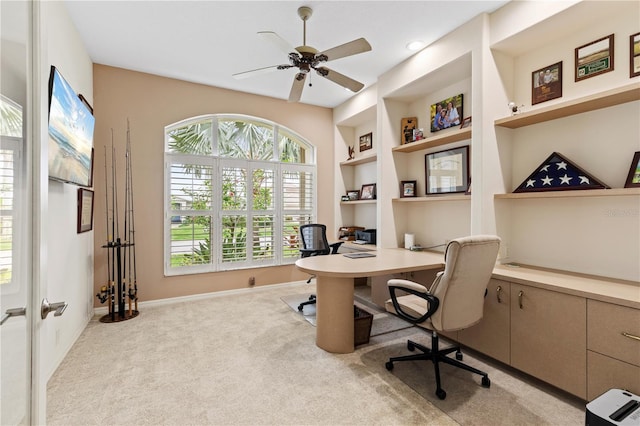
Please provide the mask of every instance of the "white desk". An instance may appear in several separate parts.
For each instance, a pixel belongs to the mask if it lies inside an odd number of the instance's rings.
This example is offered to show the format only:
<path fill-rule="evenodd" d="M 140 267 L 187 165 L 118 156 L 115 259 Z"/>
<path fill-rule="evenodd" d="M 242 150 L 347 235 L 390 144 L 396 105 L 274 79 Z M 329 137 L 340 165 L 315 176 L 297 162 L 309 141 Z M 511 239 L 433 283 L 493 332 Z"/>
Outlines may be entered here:
<path fill-rule="evenodd" d="M 392 249 L 378 249 L 371 252 L 377 256 L 357 259 L 348 258 L 340 254 L 302 258 L 296 261 L 296 267 L 304 272 L 316 275 L 316 293 L 317 297 L 316 312 L 317 329 L 316 334 L 316 342 L 317 346 L 329 352 L 336 353 L 349 353 L 354 351 L 354 289 L 353 278 L 373 276 L 430 269 L 439 269 L 444 267 L 444 257 L 442 253 L 425 251 L 421 252 L 414 252 L 404 249 L 394 248 Z"/>

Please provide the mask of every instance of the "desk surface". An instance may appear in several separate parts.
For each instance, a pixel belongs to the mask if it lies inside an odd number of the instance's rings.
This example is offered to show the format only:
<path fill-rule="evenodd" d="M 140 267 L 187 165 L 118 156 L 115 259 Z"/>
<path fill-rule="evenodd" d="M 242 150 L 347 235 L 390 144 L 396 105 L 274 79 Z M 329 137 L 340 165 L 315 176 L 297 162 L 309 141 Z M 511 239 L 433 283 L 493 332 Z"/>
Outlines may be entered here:
<path fill-rule="evenodd" d="M 299 259 L 295 263 L 297 268 L 308 273 L 330 277 L 351 278 L 391 274 L 399 272 L 408 272 L 429 269 L 438 269 L 444 267 L 444 257 L 443 253 L 427 251 L 417 252 L 399 248 L 379 249 L 370 252 L 376 257 L 355 258 L 349 258 L 339 254 L 324 256 L 315 256 Z"/>

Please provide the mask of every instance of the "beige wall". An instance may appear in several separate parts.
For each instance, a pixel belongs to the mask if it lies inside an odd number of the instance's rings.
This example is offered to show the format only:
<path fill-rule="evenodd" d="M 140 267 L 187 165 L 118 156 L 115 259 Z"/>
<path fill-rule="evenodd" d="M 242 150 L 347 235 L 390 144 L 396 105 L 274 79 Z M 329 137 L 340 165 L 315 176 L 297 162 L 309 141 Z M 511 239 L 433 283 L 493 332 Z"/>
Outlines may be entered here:
<path fill-rule="evenodd" d="M 294 266 L 286 266 L 169 277 L 163 276 L 163 181 L 164 127 L 186 118 L 213 113 L 233 113 L 250 115 L 274 121 L 293 130 L 317 147 L 318 181 L 318 221 L 327 224 L 329 231 L 335 228 L 333 221 L 334 177 L 320 171 L 334 169 L 332 109 L 318 107 L 202 85 L 96 64 L 94 68 L 95 152 L 94 184 L 95 196 L 94 219 L 95 263 L 94 284 L 96 293 L 107 280 L 107 252 L 102 246 L 107 241 L 105 203 L 105 145 L 110 152 L 112 128 L 116 155 L 119 202 L 120 234 L 123 239 L 124 195 L 126 128 L 127 118 L 130 123 L 131 132 L 133 183 L 135 218 L 136 268 L 140 302 L 247 287 L 249 276 L 256 276 L 256 286 L 306 279 L 307 275 L 297 271 Z"/>

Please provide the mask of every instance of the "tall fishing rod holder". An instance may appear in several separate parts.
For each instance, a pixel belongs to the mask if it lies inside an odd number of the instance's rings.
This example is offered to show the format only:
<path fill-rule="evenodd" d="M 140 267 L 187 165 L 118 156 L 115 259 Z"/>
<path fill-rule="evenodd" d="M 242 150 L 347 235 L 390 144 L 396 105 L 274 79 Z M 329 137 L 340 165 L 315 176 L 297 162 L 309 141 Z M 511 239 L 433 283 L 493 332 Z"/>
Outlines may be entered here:
<path fill-rule="evenodd" d="M 132 247 L 134 243 L 123 242 L 118 238 L 114 241 L 109 241 L 101 247 L 112 251 L 110 258 L 114 265 L 108 265 L 109 269 L 114 266 L 116 274 L 114 283 L 109 283 L 110 286 L 116 285 L 116 289 L 111 288 L 107 290 L 107 296 L 104 300 L 109 304 L 109 313 L 100 318 L 100 322 L 106 323 L 119 322 L 134 318 L 139 315 L 138 309 L 126 309 L 126 302 L 127 294 L 124 288 L 122 253 L 122 248 Z M 130 293 L 129 296 L 130 301 L 137 296 Z M 102 302 L 101 293 L 96 295 Z M 110 295 L 113 300 L 107 300 Z M 115 298 L 117 294 L 117 303 L 115 303 Z"/>

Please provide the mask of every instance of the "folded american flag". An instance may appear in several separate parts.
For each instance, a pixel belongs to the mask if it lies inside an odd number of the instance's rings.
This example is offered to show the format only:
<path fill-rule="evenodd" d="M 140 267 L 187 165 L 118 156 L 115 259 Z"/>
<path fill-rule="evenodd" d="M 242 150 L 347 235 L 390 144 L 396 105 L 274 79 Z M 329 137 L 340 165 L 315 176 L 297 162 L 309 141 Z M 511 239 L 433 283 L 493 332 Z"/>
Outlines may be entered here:
<path fill-rule="evenodd" d="M 554 152 L 526 179 L 513 191 L 514 193 L 523 192 L 531 192 L 588 189 L 608 189 L 609 187 L 596 179 L 576 165 L 556 152 Z"/>

